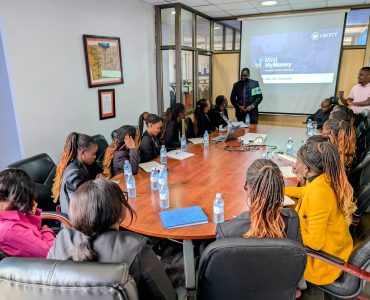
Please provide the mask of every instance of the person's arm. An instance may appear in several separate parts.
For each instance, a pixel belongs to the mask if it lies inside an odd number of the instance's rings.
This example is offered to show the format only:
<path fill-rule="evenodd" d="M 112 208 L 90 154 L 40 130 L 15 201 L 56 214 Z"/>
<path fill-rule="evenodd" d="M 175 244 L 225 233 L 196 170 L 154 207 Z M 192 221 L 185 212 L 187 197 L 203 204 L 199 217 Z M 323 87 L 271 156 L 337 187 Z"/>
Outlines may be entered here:
<path fill-rule="evenodd" d="M 354 106 L 369 106 L 370 104 L 370 97 L 366 99 L 366 100 L 358 102 L 351 102 L 351 104 L 349 105 Z"/>
<path fill-rule="evenodd" d="M 344 93 L 343 91 L 339 91 L 339 100 L 343 105 L 348 106 L 352 104 L 353 102 L 354 97 L 353 94 L 353 89 L 352 89 L 348 98 L 346 100 L 344 97 Z"/>
<path fill-rule="evenodd" d="M 255 81 L 254 87 L 252 89 L 251 94 L 252 92 L 253 101 L 251 105 L 250 105 L 252 109 L 257 108 L 258 106 L 262 101 L 263 97 L 261 89 L 259 85 L 258 81 Z"/>
<path fill-rule="evenodd" d="M 86 176 L 83 176 L 82 171 L 78 169 L 73 169 L 75 170 L 71 170 L 71 171 L 66 179 L 66 187 L 69 195 L 70 195 L 75 192 L 80 185 L 88 180 L 89 179 L 84 177 Z"/>
<path fill-rule="evenodd" d="M 159 260 L 152 249 L 150 245 L 146 244 L 146 240 L 142 240 L 144 244 L 138 256 L 140 272 L 140 283 L 138 289 L 141 298 L 146 299 L 152 299 L 175 300 L 177 297 L 176 292 L 172 285 L 161 264 Z"/>
<path fill-rule="evenodd" d="M 306 191 L 306 186 L 302 186 L 304 187 L 285 187 L 285 191 L 284 192 L 286 196 L 294 198 L 302 198 L 304 195 Z"/>
<path fill-rule="evenodd" d="M 129 151 L 129 161 L 132 168 L 132 172 L 135 176 L 138 172 L 140 160 L 140 152 L 138 148 L 130 148 Z"/>
<path fill-rule="evenodd" d="M 239 106 L 237 102 L 237 83 L 234 83 L 231 94 L 230 99 L 231 103 L 235 108 L 238 112 L 239 109 L 240 111 Z"/>
<path fill-rule="evenodd" d="M 315 250 L 321 250 L 326 243 L 326 227 L 328 220 L 331 208 L 328 206 L 328 202 L 323 200 L 325 197 L 325 192 L 321 189 L 317 189 L 315 190 L 311 190 L 309 194 L 308 193 L 309 208 L 306 212 L 305 217 L 306 228 L 301 228 L 301 232 L 304 245 L 309 247 Z"/>
<path fill-rule="evenodd" d="M 165 145 L 167 149 L 175 149 L 180 147 L 181 145 L 178 138 L 179 132 L 175 121 L 172 121 L 167 124 L 167 125 L 165 137 Z"/>

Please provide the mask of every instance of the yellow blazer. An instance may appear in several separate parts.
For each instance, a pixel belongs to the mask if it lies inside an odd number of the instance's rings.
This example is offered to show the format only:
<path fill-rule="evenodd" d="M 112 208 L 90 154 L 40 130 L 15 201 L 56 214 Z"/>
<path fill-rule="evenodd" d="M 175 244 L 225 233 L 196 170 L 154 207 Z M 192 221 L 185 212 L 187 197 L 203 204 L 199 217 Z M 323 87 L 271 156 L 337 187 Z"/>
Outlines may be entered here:
<path fill-rule="evenodd" d="M 305 187 L 285 187 L 285 195 L 299 199 L 295 209 L 296 209 L 300 219 L 301 232 L 304 245 L 316 250 L 321 250 L 347 261 L 353 248 L 353 242 L 349 230 L 349 224 L 345 221 L 344 216 L 339 207 L 335 193 L 323 174 L 316 178 L 311 182 L 307 182 Z M 312 257 L 308 257 L 307 264 L 304 276 L 306 280 L 315 284 L 320 285 L 330 284 L 336 280 L 342 272 L 340 270 Z"/>

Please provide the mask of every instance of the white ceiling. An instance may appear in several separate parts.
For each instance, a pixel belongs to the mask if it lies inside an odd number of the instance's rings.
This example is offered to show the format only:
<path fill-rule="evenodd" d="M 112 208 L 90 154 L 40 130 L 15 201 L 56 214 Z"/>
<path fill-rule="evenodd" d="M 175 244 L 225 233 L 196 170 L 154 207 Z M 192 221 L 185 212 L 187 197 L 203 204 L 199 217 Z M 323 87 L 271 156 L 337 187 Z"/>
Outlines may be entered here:
<path fill-rule="evenodd" d="M 342 6 L 350 6 L 366 4 L 370 4 L 370 0 L 294 0 L 277 0 L 278 4 L 274 6 L 262 6 L 260 3 L 264 0 L 181 0 L 183 1 L 175 0 L 142 0 L 143 2 L 150 3 L 155 5 L 177 3 L 179 2 L 207 15 L 214 18 L 219 17 L 224 17 L 245 15 L 254 14 L 278 12 L 310 9 L 323 8 Z"/>

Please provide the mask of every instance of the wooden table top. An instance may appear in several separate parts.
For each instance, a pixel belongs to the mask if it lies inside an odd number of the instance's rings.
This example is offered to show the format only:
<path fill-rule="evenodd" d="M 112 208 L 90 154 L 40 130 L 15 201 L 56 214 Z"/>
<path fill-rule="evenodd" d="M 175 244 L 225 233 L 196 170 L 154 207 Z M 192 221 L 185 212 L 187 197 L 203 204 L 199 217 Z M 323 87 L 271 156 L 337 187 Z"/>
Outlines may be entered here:
<path fill-rule="evenodd" d="M 137 214 L 137 218 L 133 220 L 132 224 L 128 225 L 129 221 L 127 217 L 120 225 L 135 232 L 151 236 L 176 239 L 205 239 L 214 238 L 216 225 L 212 222 L 213 214 L 213 203 L 216 193 L 221 193 L 224 201 L 225 220 L 231 219 L 246 210 L 246 203 L 244 189 L 246 170 L 254 160 L 261 157 L 261 150 L 241 152 L 224 150 L 224 145 L 239 146 L 237 139 L 226 143 L 217 143 L 210 141 L 209 149 L 204 149 L 202 144 L 195 145 L 188 142 L 187 151 L 196 155 L 184 160 L 176 160 L 168 158 L 167 168 L 169 169 L 168 176 L 170 200 L 170 209 L 175 209 L 198 205 L 202 208 L 209 219 L 208 224 L 165 230 L 162 225 L 159 215 L 161 210 L 159 206 L 159 191 L 150 191 L 150 174 L 140 169 L 136 177 L 137 197 L 129 201 Z M 292 128 L 276 126 L 258 125 L 253 125 L 248 129 L 239 129 L 238 135 L 242 135 L 246 132 L 254 132 L 268 134 L 265 144 L 277 146 L 277 151 L 285 149 L 288 137 L 293 137 L 295 145 L 299 145 L 305 134 L 305 128 Z M 283 167 L 292 163 L 280 158 L 275 154 L 274 162 Z M 120 181 L 119 186 L 126 191 L 124 178 L 122 173 L 112 179 Z M 288 185 L 296 184 L 295 180 L 289 179 L 285 181 Z"/>

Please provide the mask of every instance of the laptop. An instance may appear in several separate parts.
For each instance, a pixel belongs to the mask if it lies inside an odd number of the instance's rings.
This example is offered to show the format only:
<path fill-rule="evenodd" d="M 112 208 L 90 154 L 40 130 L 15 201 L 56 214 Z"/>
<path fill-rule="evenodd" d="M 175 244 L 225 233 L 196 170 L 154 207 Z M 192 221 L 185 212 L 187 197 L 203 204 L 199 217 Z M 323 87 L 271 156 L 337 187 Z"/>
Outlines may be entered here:
<path fill-rule="evenodd" d="M 220 142 L 225 142 L 234 139 L 240 126 L 233 126 L 229 131 L 226 136 L 219 136 L 212 138 L 213 141 Z"/>

